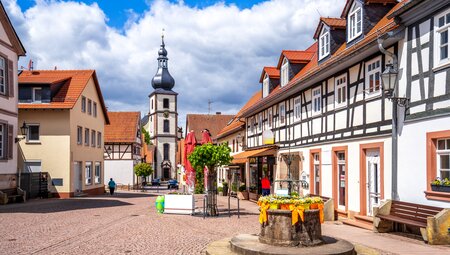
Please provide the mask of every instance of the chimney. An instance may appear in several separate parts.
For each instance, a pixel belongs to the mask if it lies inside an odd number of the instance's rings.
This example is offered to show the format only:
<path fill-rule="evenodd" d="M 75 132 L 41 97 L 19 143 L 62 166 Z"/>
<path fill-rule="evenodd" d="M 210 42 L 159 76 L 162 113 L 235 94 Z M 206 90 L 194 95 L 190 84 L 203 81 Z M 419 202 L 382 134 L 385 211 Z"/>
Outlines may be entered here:
<path fill-rule="evenodd" d="M 221 112 L 216 112 L 216 115 L 221 115 Z"/>

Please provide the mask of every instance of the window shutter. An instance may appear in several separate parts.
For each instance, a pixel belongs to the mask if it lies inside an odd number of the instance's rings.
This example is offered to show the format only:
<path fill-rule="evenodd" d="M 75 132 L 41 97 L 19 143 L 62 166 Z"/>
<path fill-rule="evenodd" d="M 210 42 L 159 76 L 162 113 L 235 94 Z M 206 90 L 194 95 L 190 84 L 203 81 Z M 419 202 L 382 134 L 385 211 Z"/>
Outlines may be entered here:
<path fill-rule="evenodd" d="M 8 96 L 10 97 L 14 97 L 14 74 L 13 61 L 8 59 L 7 62 L 8 67 L 7 68 L 7 72 L 8 90 Z"/>
<path fill-rule="evenodd" d="M 8 155 L 8 159 L 13 159 L 13 149 L 14 141 L 13 132 L 14 126 L 12 125 L 8 125 L 8 130 L 7 135 L 8 133 L 7 142 L 7 147 Z"/>

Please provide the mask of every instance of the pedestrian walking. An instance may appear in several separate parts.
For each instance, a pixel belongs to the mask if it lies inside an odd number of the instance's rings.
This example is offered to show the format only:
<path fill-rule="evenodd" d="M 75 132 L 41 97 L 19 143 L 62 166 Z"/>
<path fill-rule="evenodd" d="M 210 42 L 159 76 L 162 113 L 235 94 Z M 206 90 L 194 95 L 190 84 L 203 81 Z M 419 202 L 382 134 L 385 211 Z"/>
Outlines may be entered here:
<path fill-rule="evenodd" d="M 269 195 L 270 193 L 270 189 L 271 187 L 270 182 L 266 175 L 265 174 L 261 181 L 262 191 L 262 195 L 265 196 Z"/>
<path fill-rule="evenodd" d="M 110 178 L 110 180 L 108 184 L 109 189 L 110 191 L 110 195 L 114 195 L 114 191 L 116 187 L 116 183 L 114 182 L 113 178 Z"/>

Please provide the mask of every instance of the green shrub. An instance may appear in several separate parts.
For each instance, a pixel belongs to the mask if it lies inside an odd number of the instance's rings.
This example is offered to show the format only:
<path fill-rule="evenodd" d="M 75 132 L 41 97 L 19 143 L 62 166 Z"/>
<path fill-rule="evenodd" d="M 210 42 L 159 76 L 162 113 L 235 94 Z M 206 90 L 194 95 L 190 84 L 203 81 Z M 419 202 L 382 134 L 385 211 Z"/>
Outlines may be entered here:
<path fill-rule="evenodd" d="M 242 192 L 242 191 L 246 191 L 246 186 L 247 185 L 243 184 L 239 187 L 239 191 Z"/>
<path fill-rule="evenodd" d="M 218 187 L 218 192 L 223 192 L 223 187 Z"/>

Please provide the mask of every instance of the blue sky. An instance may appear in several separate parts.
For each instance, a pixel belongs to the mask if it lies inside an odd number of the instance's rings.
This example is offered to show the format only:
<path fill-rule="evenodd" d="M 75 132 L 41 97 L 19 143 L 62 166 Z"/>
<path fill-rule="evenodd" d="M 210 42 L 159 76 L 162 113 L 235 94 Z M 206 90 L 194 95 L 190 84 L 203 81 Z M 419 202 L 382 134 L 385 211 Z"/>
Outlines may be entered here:
<path fill-rule="evenodd" d="M 99 5 L 100 8 L 104 11 L 108 18 L 107 24 L 118 29 L 121 29 L 127 20 L 129 16 L 129 10 L 132 10 L 134 13 L 141 14 L 149 8 L 149 4 L 151 4 L 152 0 L 83 0 L 78 2 L 83 2 L 90 5 L 95 2 Z M 251 8 L 255 4 L 266 1 L 267 0 L 238 0 L 232 1 L 228 0 L 224 1 L 210 0 L 202 0 L 198 1 L 194 0 L 184 0 L 184 4 L 185 4 L 191 7 L 202 8 L 213 5 L 219 2 L 224 3 L 228 5 L 233 4 L 237 6 L 241 9 L 247 8 Z M 18 3 L 24 11 L 31 7 L 35 5 L 35 0 L 18 0 Z M 177 0 L 170 0 L 170 2 L 176 3 L 180 2 Z"/>

